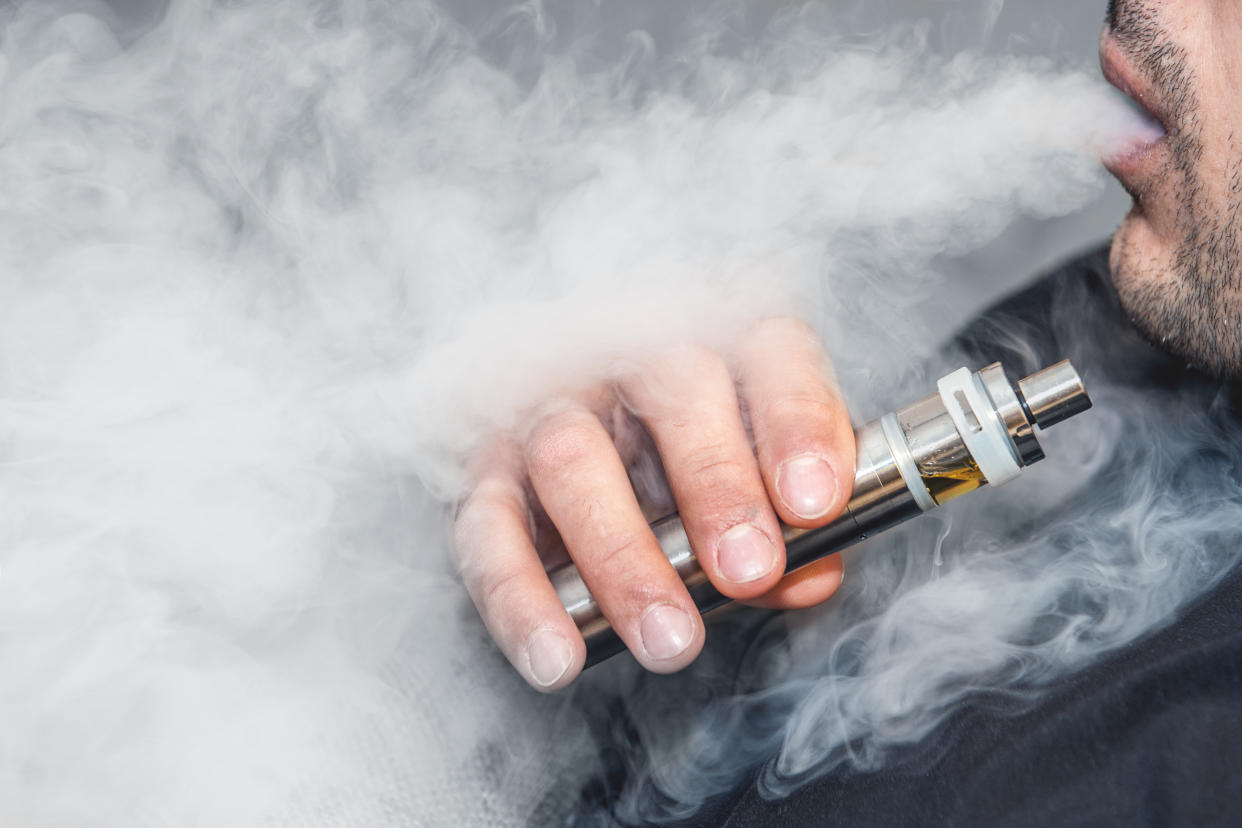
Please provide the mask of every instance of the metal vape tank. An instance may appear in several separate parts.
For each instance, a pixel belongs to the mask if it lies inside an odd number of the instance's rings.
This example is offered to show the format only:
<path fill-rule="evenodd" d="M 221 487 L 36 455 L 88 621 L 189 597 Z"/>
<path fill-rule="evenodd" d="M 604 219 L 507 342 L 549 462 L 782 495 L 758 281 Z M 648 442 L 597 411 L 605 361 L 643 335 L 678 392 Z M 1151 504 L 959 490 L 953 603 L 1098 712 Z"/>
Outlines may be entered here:
<path fill-rule="evenodd" d="M 1067 359 L 1011 385 L 998 362 L 973 374 L 965 367 L 939 380 L 938 392 L 855 431 L 858 456 L 852 497 L 840 517 L 823 528 L 808 531 L 783 526 L 788 573 L 987 484 L 1000 485 L 1016 477 L 1021 469 L 1045 458 L 1035 433 L 1091 407 L 1091 402 L 1075 368 Z M 551 571 L 548 575 L 587 643 L 587 667 L 625 649 L 573 564 Z M 698 564 L 679 516 L 675 513 L 651 524 L 661 547 L 687 587 L 701 613 L 730 601 L 714 588 Z"/>

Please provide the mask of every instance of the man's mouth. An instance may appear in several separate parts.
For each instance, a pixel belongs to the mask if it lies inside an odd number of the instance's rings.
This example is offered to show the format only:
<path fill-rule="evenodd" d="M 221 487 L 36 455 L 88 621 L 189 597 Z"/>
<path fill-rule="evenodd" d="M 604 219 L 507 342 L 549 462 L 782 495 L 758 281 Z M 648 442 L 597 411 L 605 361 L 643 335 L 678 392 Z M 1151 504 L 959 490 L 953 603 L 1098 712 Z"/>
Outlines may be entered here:
<path fill-rule="evenodd" d="M 1106 81 L 1123 93 L 1134 105 L 1142 116 L 1141 125 L 1113 152 L 1103 159 L 1105 166 L 1129 188 L 1137 189 L 1157 166 L 1168 145 L 1168 118 L 1161 108 L 1161 104 L 1152 87 L 1129 60 L 1115 38 L 1106 30 L 1101 40 L 1100 53 L 1101 68 Z"/>

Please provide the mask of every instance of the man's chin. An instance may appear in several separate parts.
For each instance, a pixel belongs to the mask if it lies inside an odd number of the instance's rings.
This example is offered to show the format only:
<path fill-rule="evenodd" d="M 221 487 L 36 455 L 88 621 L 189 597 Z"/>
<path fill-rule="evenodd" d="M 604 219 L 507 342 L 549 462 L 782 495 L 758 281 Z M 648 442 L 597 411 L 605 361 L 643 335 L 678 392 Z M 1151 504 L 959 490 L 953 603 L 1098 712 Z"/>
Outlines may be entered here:
<path fill-rule="evenodd" d="M 1113 238 L 1110 253 L 1110 269 L 1115 277 L 1121 267 L 1132 269 L 1138 262 L 1149 263 L 1165 260 L 1167 252 L 1147 212 L 1141 202 L 1135 200 L 1121 222 Z"/>
<path fill-rule="evenodd" d="M 1133 286 L 1139 281 L 1154 277 L 1144 266 L 1160 260 L 1157 240 L 1139 204 L 1135 202 L 1123 219 L 1112 239 L 1109 258 L 1109 269 L 1112 280 L 1119 293 L 1124 292 L 1124 288 Z"/>
<path fill-rule="evenodd" d="M 1179 357 L 1188 358 L 1189 354 L 1183 354 L 1176 323 L 1169 317 L 1169 312 L 1179 305 L 1176 295 L 1177 289 L 1153 232 L 1138 203 L 1125 216 L 1112 241 L 1109 259 L 1110 276 L 1122 307 L 1139 334 L 1156 347 Z"/>
<path fill-rule="evenodd" d="M 1221 379 L 1235 382 L 1242 378 L 1242 329 L 1236 327 L 1239 316 L 1228 312 L 1227 307 L 1239 305 L 1239 299 L 1222 296 L 1205 297 L 1190 288 L 1183 275 L 1156 251 L 1137 245 L 1131 235 L 1135 228 L 1128 215 L 1126 221 L 1114 237 L 1110 251 L 1110 275 L 1123 310 L 1138 333 L 1156 348 L 1184 362 L 1187 367 Z"/>

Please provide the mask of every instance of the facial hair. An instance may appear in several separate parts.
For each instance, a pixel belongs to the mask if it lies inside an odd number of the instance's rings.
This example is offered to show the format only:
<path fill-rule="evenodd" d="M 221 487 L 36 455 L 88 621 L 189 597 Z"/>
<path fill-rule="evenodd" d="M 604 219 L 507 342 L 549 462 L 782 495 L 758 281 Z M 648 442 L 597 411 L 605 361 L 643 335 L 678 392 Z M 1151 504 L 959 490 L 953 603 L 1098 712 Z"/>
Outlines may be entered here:
<path fill-rule="evenodd" d="M 1171 190 L 1178 207 L 1173 232 L 1177 240 L 1171 259 L 1172 273 L 1156 273 L 1147 259 L 1126 243 L 1124 225 L 1115 242 L 1123 253 L 1114 262 L 1113 278 L 1122 303 L 1138 330 L 1155 344 L 1207 372 L 1233 379 L 1242 377 L 1242 173 L 1242 157 L 1231 158 L 1227 171 L 1231 185 L 1227 203 L 1218 207 L 1209 202 L 1199 172 L 1203 149 L 1198 82 L 1185 50 L 1176 44 L 1164 29 L 1153 3 L 1111 0 L 1106 19 L 1116 41 L 1152 85 L 1154 94 L 1162 101 L 1171 159 L 1156 180 Z M 1136 211 L 1141 214 L 1148 191 L 1130 191 Z"/>

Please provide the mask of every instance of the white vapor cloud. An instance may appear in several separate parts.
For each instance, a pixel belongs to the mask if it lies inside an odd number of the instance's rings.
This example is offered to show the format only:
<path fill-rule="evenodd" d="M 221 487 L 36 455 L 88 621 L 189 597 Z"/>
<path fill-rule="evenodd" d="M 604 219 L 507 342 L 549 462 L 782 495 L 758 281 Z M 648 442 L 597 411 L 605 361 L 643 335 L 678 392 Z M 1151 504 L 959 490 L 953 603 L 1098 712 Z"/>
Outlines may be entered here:
<path fill-rule="evenodd" d="M 451 570 L 445 530 L 467 458 L 493 430 L 515 427 L 542 398 L 609 376 L 635 355 L 690 340 L 722 346 L 763 314 L 796 313 L 824 334 L 856 408 L 882 406 L 906 366 L 934 351 L 955 296 L 938 263 L 988 244 L 1018 216 L 1067 216 L 1104 186 L 1095 155 L 1134 126 L 1133 116 L 1086 73 L 1030 58 L 936 53 L 917 24 L 861 38 L 834 28 L 831 15 L 779 15 L 754 42 L 732 43 L 725 13 L 671 45 L 635 31 L 613 57 L 598 57 L 590 37 L 557 34 L 557 14 L 537 2 L 494 13 L 478 26 L 431 2 L 179 0 L 155 28 L 123 46 L 99 17 L 67 7 L 27 4 L 9 13 L 0 42 L 0 786 L 0 823 L 24 826 L 554 824 L 572 810 L 577 787 L 600 769 L 599 707 L 643 683 L 635 666 L 619 660 L 577 691 L 547 698 L 530 692 L 495 652 Z M 755 668 L 756 681 L 797 699 L 772 729 L 786 740 L 774 768 L 799 776 L 859 740 L 876 748 L 922 734 L 970 687 L 991 682 L 1012 638 L 1055 597 L 1082 586 L 1084 571 L 1047 562 L 1035 584 L 1013 581 L 1020 556 L 986 556 L 985 543 L 947 550 L 943 572 L 891 570 L 905 548 L 900 540 L 813 622 L 814 647 L 841 654 L 859 640 L 873 653 L 864 664 L 810 658 L 801 674 Z M 669 698 L 703 681 L 697 672 L 660 684 L 642 731 L 683 712 L 686 724 L 652 741 L 647 780 L 624 799 L 629 815 L 684 812 L 738 770 L 699 742 L 704 730 Z M 1110 597 L 1119 573 L 1128 573 L 1126 599 L 1109 606 L 1107 642 L 1083 652 L 1072 627 L 1038 653 L 1043 675 L 1071 668 L 1164 618 L 1206 580 L 1190 578 L 1167 604 L 1132 606 L 1166 558 L 1138 571 L 1085 542 L 1090 582 Z M 997 601 L 1014 606 L 1011 629 L 996 629 Z M 942 649 L 915 656 L 933 628 Z"/>

